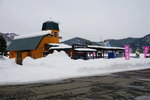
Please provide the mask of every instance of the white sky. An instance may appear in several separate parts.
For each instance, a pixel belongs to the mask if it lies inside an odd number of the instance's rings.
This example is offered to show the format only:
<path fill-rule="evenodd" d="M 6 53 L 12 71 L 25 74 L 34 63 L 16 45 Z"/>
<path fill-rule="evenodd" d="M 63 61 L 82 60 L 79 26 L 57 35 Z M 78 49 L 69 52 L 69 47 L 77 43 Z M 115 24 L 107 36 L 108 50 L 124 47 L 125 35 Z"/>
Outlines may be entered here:
<path fill-rule="evenodd" d="M 52 20 L 56 20 L 61 23 L 60 24 L 61 36 L 65 39 L 71 38 L 77 36 L 96 41 L 107 39 L 117 39 L 129 37 L 140 37 L 150 33 L 150 0 L 0 0 L 0 32 L 13 32 L 19 34 L 27 34 L 41 31 L 42 23 L 50 19 L 51 16 Z"/>

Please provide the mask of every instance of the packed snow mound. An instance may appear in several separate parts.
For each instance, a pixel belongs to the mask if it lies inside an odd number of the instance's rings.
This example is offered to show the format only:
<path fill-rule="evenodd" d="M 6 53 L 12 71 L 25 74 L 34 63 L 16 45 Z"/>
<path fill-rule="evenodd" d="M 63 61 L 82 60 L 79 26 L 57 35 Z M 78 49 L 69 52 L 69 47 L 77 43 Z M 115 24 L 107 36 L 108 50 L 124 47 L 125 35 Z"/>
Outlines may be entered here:
<path fill-rule="evenodd" d="M 68 57 L 70 56 L 66 56 L 68 55 L 64 52 L 60 52 L 54 51 L 54 53 L 53 54 L 49 54 L 48 56 L 38 59 L 33 59 L 30 57 L 26 57 L 24 61 L 23 62 L 23 66 L 50 66 L 48 67 L 56 65 L 57 63 L 61 63 L 63 66 L 63 63 L 67 63 L 63 61 L 67 61 L 72 60 Z"/>
<path fill-rule="evenodd" d="M 143 58 L 143 55 L 140 56 L 142 57 L 138 59 L 136 58 L 132 58 L 129 60 L 125 60 L 125 58 L 108 59 L 104 58 L 87 60 L 74 60 L 70 59 L 65 52 L 56 52 L 56 50 L 53 54 L 49 54 L 49 55 L 43 58 L 37 59 L 36 60 L 29 57 L 25 58 L 22 66 L 20 65 L 15 64 L 15 59 L 11 59 L 5 58 L 5 60 L 0 60 L 0 85 L 13 84 L 33 83 L 37 82 L 62 80 L 63 79 L 78 77 L 87 76 L 101 75 L 108 74 L 116 72 L 132 70 L 136 70 L 150 68 L 150 60 L 148 57 L 147 59 Z"/>

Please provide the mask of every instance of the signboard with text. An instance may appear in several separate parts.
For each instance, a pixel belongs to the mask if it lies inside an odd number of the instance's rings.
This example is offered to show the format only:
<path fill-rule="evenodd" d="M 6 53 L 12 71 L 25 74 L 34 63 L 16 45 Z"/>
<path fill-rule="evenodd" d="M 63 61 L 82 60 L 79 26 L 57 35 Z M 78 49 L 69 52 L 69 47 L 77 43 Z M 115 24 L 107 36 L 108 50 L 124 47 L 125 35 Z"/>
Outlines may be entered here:
<path fill-rule="evenodd" d="M 125 59 L 128 60 L 130 59 L 130 46 L 128 45 L 124 45 L 125 51 Z"/>
<path fill-rule="evenodd" d="M 72 45 L 72 48 L 87 48 L 87 45 L 83 45 L 76 44 Z"/>
<path fill-rule="evenodd" d="M 149 47 L 148 46 L 144 46 L 144 58 L 147 58 L 148 56 L 149 51 Z"/>

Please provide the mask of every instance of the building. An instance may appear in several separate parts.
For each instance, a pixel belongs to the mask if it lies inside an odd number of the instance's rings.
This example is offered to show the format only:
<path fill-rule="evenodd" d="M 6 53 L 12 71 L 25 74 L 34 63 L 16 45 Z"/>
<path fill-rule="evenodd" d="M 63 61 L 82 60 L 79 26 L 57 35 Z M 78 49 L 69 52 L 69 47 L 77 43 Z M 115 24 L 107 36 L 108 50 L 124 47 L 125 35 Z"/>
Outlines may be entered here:
<path fill-rule="evenodd" d="M 52 52 L 50 53 L 54 52 L 54 50 L 58 51 L 58 52 L 62 51 L 66 52 L 66 53 L 70 58 L 75 60 L 78 59 L 82 59 L 87 60 L 88 59 L 92 59 L 96 58 L 96 56 L 97 50 L 95 49 L 88 48 L 87 45 L 81 45 L 75 44 L 71 46 L 65 44 L 59 43 L 61 44 L 48 44 L 49 46 L 49 52 Z"/>
<path fill-rule="evenodd" d="M 43 57 L 48 51 L 49 53 L 49 49 L 46 45 L 50 43 L 59 43 L 59 38 L 60 40 L 59 33 L 59 27 L 58 23 L 52 21 L 48 21 L 44 23 L 43 22 L 42 30 L 41 32 L 34 34 L 25 35 L 17 36 L 15 38 L 12 42 L 8 47 L 7 49 L 9 53 L 9 58 L 15 58 L 16 63 L 22 65 L 22 63 L 23 59 L 27 57 L 27 56 L 31 57 L 35 59 Z"/>
<path fill-rule="evenodd" d="M 103 55 L 107 54 L 107 58 L 111 58 L 120 57 L 124 57 L 124 48 L 120 47 L 112 47 L 100 46 L 88 45 L 88 48 L 96 49 L 97 51 L 97 57 L 100 58 L 104 58 L 105 56 Z"/>
<path fill-rule="evenodd" d="M 49 48 L 49 52 L 51 52 L 51 53 L 55 51 L 53 50 L 59 51 L 57 52 L 62 51 L 66 52 L 71 59 L 85 59 L 83 60 L 92 59 L 104 58 L 108 58 L 123 57 L 124 55 L 124 48 L 120 47 L 111 47 L 99 46 L 89 45 L 85 45 L 75 44 L 71 46 L 69 46 L 65 44 L 48 44 Z"/>
<path fill-rule="evenodd" d="M 44 23 L 43 22 L 42 31 L 38 33 L 25 35 L 17 36 L 15 38 L 12 42 L 8 47 L 7 49 L 9 53 L 9 58 L 15 58 L 16 63 L 22 65 L 22 60 L 28 56 L 31 57 L 35 59 L 39 58 L 44 57 L 49 54 L 54 52 L 54 50 L 61 51 L 65 51 L 68 55 L 70 58 L 75 59 L 85 59 L 83 60 L 91 59 L 104 58 L 104 54 L 108 53 L 108 58 L 113 58 L 119 56 L 123 56 L 124 48 L 114 47 L 95 46 L 91 45 L 82 45 L 76 44 L 72 46 L 70 46 L 63 44 L 59 43 L 59 39 L 61 38 L 59 35 L 59 27 L 58 23 L 52 21 L 48 21 Z"/>

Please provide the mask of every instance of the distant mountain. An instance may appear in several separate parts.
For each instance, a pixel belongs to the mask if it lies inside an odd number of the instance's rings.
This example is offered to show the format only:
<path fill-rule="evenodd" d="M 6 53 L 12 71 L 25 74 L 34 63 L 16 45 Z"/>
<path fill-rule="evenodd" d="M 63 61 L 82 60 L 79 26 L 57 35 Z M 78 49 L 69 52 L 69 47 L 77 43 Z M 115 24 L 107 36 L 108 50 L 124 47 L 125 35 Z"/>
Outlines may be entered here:
<path fill-rule="evenodd" d="M 133 38 L 129 37 L 131 38 L 119 39 L 115 39 L 117 40 L 113 39 L 106 40 L 103 42 L 109 42 L 110 44 L 110 45 L 118 47 L 123 47 L 125 45 L 130 45 L 132 49 L 132 50 L 134 53 L 137 48 L 140 49 L 141 52 L 143 52 L 143 46 L 150 46 L 150 34 L 149 34 L 145 36 L 140 38 Z"/>
<path fill-rule="evenodd" d="M 14 33 L 1 33 L 0 31 L 0 35 L 4 37 L 7 43 L 8 46 L 10 43 L 11 43 L 15 36 L 18 36 Z"/>
<path fill-rule="evenodd" d="M 150 34 L 149 34 L 145 36 L 140 38 L 132 38 L 132 37 L 121 39 L 108 39 L 101 42 L 94 42 L 87 39 L 85 39 L 78 37 L 72 38 L 68 40 L 61 42 L 69 45 L 77 44 L 84 45 L 82 44 L 93 45 L 101 45 L 106 46 L 104 45 L 110 44 L 111 46 L 118 47 L 123 47 L 125 45 L 130 45 L 134 53 L 136 49 L 139 48 L 142 53 L 143 49 L 143 46 L 150 46 Z M 0 31 L 0 35 L 2 35 L 5 39 L 7 41 L 7 45 L 9 45 L 11 43 L 15 36 L 18 36 L 14 33 L 1 33 Z"/>
<path fill-rule="evenodd" d="M 130 38 L 120 39 L 112 39 L 104 40 L 104 42 L 109 42 L 111 46 L 119 47 L 123 47 L 124 45 L 133 43 L 133 42 L 138 40 L 138 38 L 134 38 L 128 37 Z"/>
<path fill-rule="evenodd" d="M 99 45 L 99 43 L 98 42 L 94 42 L 89 40 L 78 37 L 74 37 L 76 38 L 72 38 L 68 40 L 61 42 L 66 44 L 69 45 L 77 44 L 84 45 L 82 44 L 95 45 Z"/>
<path fill-rule="evenodd" d="M 134 41 L 134 42 L 130 44 L 134 52 L 138 47 L 140 50 L 141 51 L 143 51 L 143 47 L 146 46 L 150 46 L 150 34 L 149 34 L 141 38 L 139 38 L 139 39 Z"/>
<path fill-rule="evenodd" d="M 108 39 L 101 42 L 95 42 L 85 39 L 78 37 L 73 38 L 65 41 L 61 43 L 64 43 L 69 45 L 78 44 L 82 44 L 80 45 L 85 44 L 97 45 L 101 45 L 105 46 L 109 44 L 114 47 L 124 47 L 124 45 L 130 45 L 132 49 L 132 53 L 133 51 L 134 53 L 137 48 L 140 49 L 141 52 L 143 52 L 143 46 L 150 46 L 150 34 L 149 34 L 145 36 L 140 38 L 132 38 L 132 37 L 121 39 Z"/>

